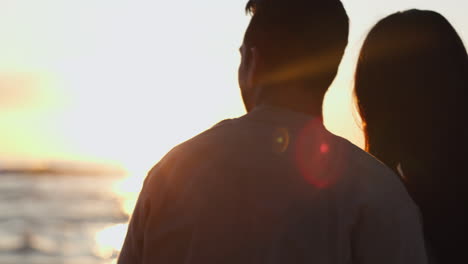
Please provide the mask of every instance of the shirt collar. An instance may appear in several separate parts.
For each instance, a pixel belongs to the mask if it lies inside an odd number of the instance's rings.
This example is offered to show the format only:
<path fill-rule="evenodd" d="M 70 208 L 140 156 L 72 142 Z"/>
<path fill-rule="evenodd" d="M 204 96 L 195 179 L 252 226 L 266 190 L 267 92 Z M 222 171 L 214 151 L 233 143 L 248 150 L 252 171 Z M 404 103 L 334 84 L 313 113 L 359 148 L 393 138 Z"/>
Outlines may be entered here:
<path fill-rule="evenodd" d="M 311 115 L 305 113 L 293 111 L 288 109 L 269 105 L 261 105 L 256 107 L 250 112 L 245 116 L 246 119 L 254 121 L 259 121 L 261 122 L 294 126 L 302 125 L 307 122 L 314 120 L 320 122 L 316 122 L 323 126 L 323 122 L 322 118 Z"/>

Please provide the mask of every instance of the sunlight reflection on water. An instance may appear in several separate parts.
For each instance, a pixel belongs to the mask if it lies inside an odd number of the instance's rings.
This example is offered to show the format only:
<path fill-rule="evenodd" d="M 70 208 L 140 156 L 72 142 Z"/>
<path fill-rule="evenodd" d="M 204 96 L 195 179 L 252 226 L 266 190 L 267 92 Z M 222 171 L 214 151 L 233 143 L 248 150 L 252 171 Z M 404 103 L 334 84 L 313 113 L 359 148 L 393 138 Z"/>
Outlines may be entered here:
<path fill-rule="evenodd" d="M 122 248 L 128 226 L 128 222 L 124 224 L 119 224 L 108 226 L 97 232 L 95 236 L 96 247 L 94 249 L 95 254 L 105 259 L 113 259 L 112 263 L 116 263 L 116 259 L 121 248 Z M 112 188 L 112 190 L 116 195 L 120 197 L 119 202 L 120 206 L 124 213 L 130 217 L 135 207 L 138 196 L 143 184 L 143 177 L 134 175 L 146 175 L 142 173 L 132 173 L 126 177 L 115 182 Z"/>
<path fill-rule="evenodd" d="M 96 233 L 95 238 L 96 243 L 96 247 L 93 252 L 100 257 L 104 259 L 109 259 L 117 257 L 119 252 L 123 245 L 124 240 L 128 225 L 129 224 L 118 224 L 107 227 Z"/>
<path fill-rule="evenodd" d="M 115 263 L 126 234 L 129 218 L 132 212 L 143 182 L 143 177 L 137 177 L 146 173 L 134 173 L 124 177 L 120 176 L 67 175 L 61 176 L 48 175 L 44 176 L 0 175 L 0 240 L 0 264 L 71 264 L 75 263 L 84 264 L 110 264 Z"/>
<path fill-rule="evenodd" d="M 140 191 L 142 187 L 143 181 L 141 177 L 131 175 L 116 182 L 112 189 L 114 193 L 121 197 L 121 205 L 122 209 L 126 214 L 130 216 L 134 209 Z"/>

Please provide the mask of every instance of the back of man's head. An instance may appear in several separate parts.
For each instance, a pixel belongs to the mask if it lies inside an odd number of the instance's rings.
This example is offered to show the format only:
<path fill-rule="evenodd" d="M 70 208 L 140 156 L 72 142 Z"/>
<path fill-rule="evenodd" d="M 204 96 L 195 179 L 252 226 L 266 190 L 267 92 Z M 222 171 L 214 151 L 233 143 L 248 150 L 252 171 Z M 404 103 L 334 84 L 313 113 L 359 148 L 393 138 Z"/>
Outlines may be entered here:
<path fill-rule="evenodd" d="M 248 48 L 255 47 L 261 58 L 262 66 L 258 78 L 260 84 L 267 85 L 292 81 L 305 81 L 306 85 L 319 85 L 324 87 L 310 87 L 314 94 L 324 94 L 336 76 L 338 68 L 348 42 L 349 22 L 345 9 L 339 0 L 249 0 L 246 9 L 253 16 L 245 34 L 244 45 Z"/>

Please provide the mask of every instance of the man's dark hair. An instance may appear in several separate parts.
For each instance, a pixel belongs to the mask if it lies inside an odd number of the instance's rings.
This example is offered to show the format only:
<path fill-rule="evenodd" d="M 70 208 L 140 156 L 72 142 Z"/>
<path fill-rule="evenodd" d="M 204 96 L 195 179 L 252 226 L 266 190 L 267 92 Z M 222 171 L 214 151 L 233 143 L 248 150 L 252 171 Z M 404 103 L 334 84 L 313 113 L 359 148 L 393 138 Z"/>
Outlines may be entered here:
<path fill-rule="evenodd" d="M 262 65 L 262 71 L 258 77 L 261 83 L 268 84 L 299 80 L 306 81 L 313 81 L 314 85 L 320 84 L 327 87 L 315 87 L 323 90 L 323 95 L 336 76 L 338 68 L 348 42 L 349 22 L 345 9 L 339 0 L 249 0 L 245 10 L 253 16 L 245 34 L 244 43 L 247 47 L 256 47 L 261 57 Z"/>

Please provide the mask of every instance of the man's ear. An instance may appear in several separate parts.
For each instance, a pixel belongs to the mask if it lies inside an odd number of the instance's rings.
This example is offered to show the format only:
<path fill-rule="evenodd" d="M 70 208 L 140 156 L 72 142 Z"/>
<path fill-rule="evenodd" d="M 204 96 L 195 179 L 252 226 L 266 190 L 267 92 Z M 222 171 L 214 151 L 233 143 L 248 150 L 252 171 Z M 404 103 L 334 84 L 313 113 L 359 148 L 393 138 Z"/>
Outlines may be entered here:
<path fill-rule="evenodd" d="M 257 86 L 258 82 L 258 75 L 260 67 L 260 58 L 257 47 L 253 47 L 251 48 L 250 49 L 250 53 L 248 65 L 249 65 L 247 75 L 247 83 L 249 88 L 252 89 Z"/>

